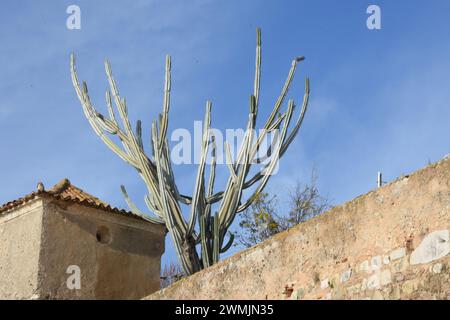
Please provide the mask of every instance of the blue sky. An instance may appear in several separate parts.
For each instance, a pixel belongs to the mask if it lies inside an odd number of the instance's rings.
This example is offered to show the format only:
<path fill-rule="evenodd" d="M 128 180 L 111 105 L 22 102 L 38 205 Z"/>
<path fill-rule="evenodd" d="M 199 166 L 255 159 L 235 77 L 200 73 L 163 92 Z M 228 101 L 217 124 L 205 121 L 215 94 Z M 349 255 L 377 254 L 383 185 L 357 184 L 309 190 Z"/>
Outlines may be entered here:
<path fill-rule="evenodd" d="M 285 200 L 284 191 L 298 181 L 306 181 L 313 166 L 317 167 L 319 190 L 330 197 L 336 205 L 375 188 L 377 171 L 382 171 L 387 182 L 441 158 L 450 152 L 450 1 L 206 1 L 14 1 L 2 2 L 0 13 L 0 204 L 35 190 L 37 180 L 49 187 L 66 176 L 81 188 L 118 207 L 126 207 L 119 189 L 119 184 L 125 184 L 134 200 L 143 207 L 144 186 L 135 172 L 102 144 L 84 117 L 70 80 L 69 54 L 76 52 L 80 79 L 87 80 L 95 106 L 104 112 L 104 92 L 107 86 L 102 60 L 109 57 L 121 92 L 127 99 L 131 119 L 143 119 L 145 136 L 149 137 L 149 123 L 161 110 L 165 53 L 172 55 L 172 97 L 170 131 L 177 128 L 192 129 L 194 120 L 202 120 L 206 98 L 213 100 L 213 127 L 222 129 L 245 127 L 248 107 L 247 102 L 253 86 L 255 29 L 261 25 L 263 38 L 262 81 L 260 119 L 267 115 L 278 95 L 293 57 L 304 54 L 307 60 L 301 64 L 289 96 L 301 102 L 304 76 L 311 78 L 311 99 L 309 112 L 299 135 L 283 159 L 279 173 L 269 183 L 268 190 Z M 196 166 L 189 165 L 175 169 L 180 187 L 187 194 L 192 193 Z M 382 13 L 382 30 L 368 30 L 366 9 L 370 3 L 379 5 Z M 71 3 L 81 7 L 81 30 L 68 30 L 66 9 Z M 169 242 L 164 261 L 175 259 Z"/>

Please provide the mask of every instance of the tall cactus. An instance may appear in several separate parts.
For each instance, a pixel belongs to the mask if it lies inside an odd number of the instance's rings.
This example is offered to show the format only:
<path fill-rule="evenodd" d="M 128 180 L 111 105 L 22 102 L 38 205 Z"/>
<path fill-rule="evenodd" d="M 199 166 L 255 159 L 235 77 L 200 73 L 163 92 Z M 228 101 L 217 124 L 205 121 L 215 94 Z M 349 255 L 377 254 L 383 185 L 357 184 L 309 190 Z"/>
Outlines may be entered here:
<path fill-rule="evenodd" d="M 205 114 L 200 158 L 193 195 L 192 197 L 181 194 L 175 182 L 170 156 L 169 144 L 167 138 L 171 85 L 171 56 L 166 56 L 163 110 L 158 119 L 153 121 L 151 129 L 151 141 L 152 157 L 146 156 L 142 136 L 141 121 L 137 121 L 135 131 L 131 127 L 125 98 L 121 97 L 111 71 L 110 63 L 106 60 L 105 67 L 110 89 L 106 94 L 106 101 L 109 117 L 105 117 L 94 108 L 90 100 L 86 83 L 80 85 L 76 71 L 74 54 L 71 58 L 71 71 L 72 81 L 86 117 L 94 130 L 107 146 L 126 162 L 135 168 L 147 186 L 145 201 L 148 209 L 154 213 L 152 217 L 141 212 L 130 199 L 123 185 L 121 189 L 132 212 L 156 224 L 165 224 L 173 241 L 181 264 L 186 274 L 190 275 L 217 262 L 221 254 L 229 249 L 234 239 L 233 234 L 226 235 L 236 215 L 249 207 L 258 194 L 264 189 L 277 164 L 278 159 L 283 155 L 298 132 L 304 118 L 308 103 L 309 93 L 309 79 L 306 78 L 305 89 L 301 111 L 295 124 L 288 135 L 288 130 L 295 106 L 294 101 L 289 99 L 285 113 L 279 112 L 293 79 L 297 65 L 305 57 L 297 57 L 293 61 L 280 95 L 275 104 L 259 135 L 255 135 L 255 126 L 259 103 L 261 68 L 261 32 L 258 27 L 257 32 L 254 89 L 249 102 L 249 114 L 244 138 L 235 160 L 232 159 L 229 143 L 225 141 L 225 151 L 229 175 L 224 191 L 214 192 L 214 186 L 216 163 L 216 145 L 215 138 L 210 129 L 212 103 L 207 100 Z M 280 131 L 275 143 L 267 148 L 272 157 L 252 177 L 248 177 L 251 166 L 258 163 L 255 159 L 267 134 L 275 130 Z M 209 151 L 212 157 L 208 181 L 205 180 L 206 159 Z M 188 219 L 184 217 L 180 204 L 190 205 Z M 122 143 L 122 148 L 110 139 L 109 135 L 116 135 Z M 118 123 L 113 107 L 113 101 L 120 116 L 122 127 Z M 242 192 L 247 189 L 251 190 L 250 196 L 244 200 Z M 213 204 L 217 209 L 212 214 Z"/>

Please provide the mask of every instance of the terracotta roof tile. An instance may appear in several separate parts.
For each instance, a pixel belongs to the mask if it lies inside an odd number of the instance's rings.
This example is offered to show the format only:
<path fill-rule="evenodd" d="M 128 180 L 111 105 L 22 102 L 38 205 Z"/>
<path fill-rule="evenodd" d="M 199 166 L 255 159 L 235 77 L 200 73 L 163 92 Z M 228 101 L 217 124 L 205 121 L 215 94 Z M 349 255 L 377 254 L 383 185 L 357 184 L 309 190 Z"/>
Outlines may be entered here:
<path fill-rule="evenodd" d="M 110 212 L 129 216 L 129 217 L 147 221 L 149 221 L 139 215 L 133 213 L 119 208 L 113 207 L 94 196 L 71 184 L 68 179 L 63 179 L 55 185 L 49 190 L 45 190 L 42 183 L 38 183 L 37 191 L 35 191 L 25 196 L 6 203 L 0 206 L 0 215 L 39 196 L 49 196 L 56 199 L 66 201 L 99 209 Z"/>

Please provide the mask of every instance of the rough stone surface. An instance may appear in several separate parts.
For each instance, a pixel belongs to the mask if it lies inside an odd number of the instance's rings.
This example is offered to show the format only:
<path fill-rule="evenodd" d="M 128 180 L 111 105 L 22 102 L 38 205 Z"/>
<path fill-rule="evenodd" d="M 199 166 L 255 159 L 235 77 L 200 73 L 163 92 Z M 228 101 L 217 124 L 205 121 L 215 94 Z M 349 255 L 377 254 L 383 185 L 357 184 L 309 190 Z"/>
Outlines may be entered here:
<path fill-rule="evenodd" d="M 0 216 L 0 299 L 132 299 L 141 298 L 159 289 L 160 258 L 164 250 L 165 228 L 142 221 L 77 204 L 69 204 L 65 201 L 39 197 Z M 68 267 L 73 265 L 80 267 L 81 289 L 70 290 L 67 286 Z"/>
<path fill-rule="evenodd" d="M 370 267 L 369 262 L 370 261 L 366 260 L 360 264 L 360 270 L 363 271 L 367 272 L 369 275 L 372 271 L 371 266 Z"/>
<path fill-rule="evenodd" d="M 350 279 L 352 272 L 352 270 L 350 269 L 346 270 L 341 276 L 341 282 L 346 282 Z"/>
<path fill-rule="evenodd" d="M 438 263 L 434 265 L 433 264 L 432 271 L 435 273 L 441 273 L 443 269 L 443 265 L 442 263 Z"/>
<path fill-rule="evenodd" d="M 380 282 L 382 286 L 384 286 L 392 282 L 391 275 L 391 271 L 388 269 L 386 269 L 381 272 L 381 277 Z"/>
<path fill-rule="evenodd" d="M 380 269 L 382 265 L 382 260 L 381 256 L 376 256 L 372 258 L 371 263 L 372 270 L 376 270 L 375 271 Z"/>
<path fill-rule="evenodd" d="M 38 290 L 38 269 L 41 240 L 42 216 L 42 200 L 36 200 L 29 203 L 25 206 L 6 216 L 0 216 L 0 299 L 9 299 L 36 298 L 36 294 Z"/>
<path fill-rule="evenodd" d="M 370 289 L 374 289 L 379 288 L 380 284 L 380 274 L 381 273 L 377 272 L 376 273 L 369 277 L 367 281 L 367 288 Z"/>
<path fill-rule="evenodd" d="M 302 293 L 296 295 L 298 299 L 401 299 L 450 299 L 450 254 L 443 255 L 446 249 L 435 245 L 439 252 L 434 261 L 422 264 L 410 264 L 411 253 L 419 247 L 422 241 L 437 231 L 441 231 L 440 241 L 446 241 L 441 230 L 450 230 L 450 157 L 359 197 L 324 214 L 277 235 L 254 247 L 237 254 L 149 296 L 148 299 L 292 299 L 282 292 L 286 285 L 294 283 L 293 290 Z M 366 272 L 373 257 L 387 255 L 400 248 L 405 248 L 405 256 L 397 255 L 397 259 L 381 266 L 377 271 Z M 340 282 L 341 274 L 352 268 L 351 277 L 344 283 Z M 443 266 L 440 273 L 430 272 L 430 268 L 439 262 Z M 329 278 L 329 288 L 321 288 L 321 280 Z"/>
<path fill-rule="evenodd" d="M 406 254 L 406 249 L 404 248 L 399 248 L 397 249 L 392 251 L 389 257 L 390 259 L 390 261 L 394 261 L 404 257 Z"/>

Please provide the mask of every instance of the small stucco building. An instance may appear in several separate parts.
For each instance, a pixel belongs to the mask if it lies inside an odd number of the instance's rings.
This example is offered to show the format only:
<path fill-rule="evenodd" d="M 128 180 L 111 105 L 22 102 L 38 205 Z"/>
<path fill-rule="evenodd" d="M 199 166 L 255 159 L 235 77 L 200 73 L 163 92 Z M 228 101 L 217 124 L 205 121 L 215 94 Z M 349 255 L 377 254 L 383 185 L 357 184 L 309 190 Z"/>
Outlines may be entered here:
<path fill-rule="evenodd" d="M 160 286 L 160 266 L 161 256 L 164 252 L 165 226 L 154 224 L 133 213 L 115 208 L 71 184 L 66 178 L 47 191 L 40 183 L 37 190 L 23 197 L 0 206 L 0 299 L 138 299 L 158 290 Z"/>

